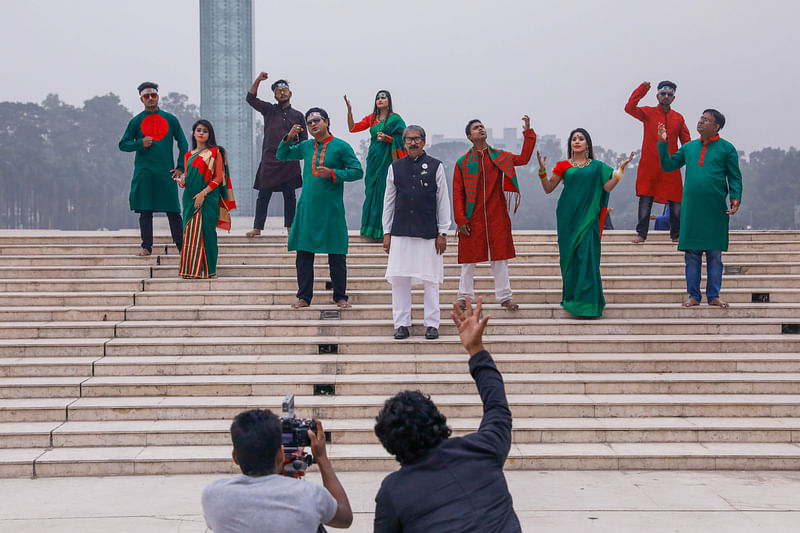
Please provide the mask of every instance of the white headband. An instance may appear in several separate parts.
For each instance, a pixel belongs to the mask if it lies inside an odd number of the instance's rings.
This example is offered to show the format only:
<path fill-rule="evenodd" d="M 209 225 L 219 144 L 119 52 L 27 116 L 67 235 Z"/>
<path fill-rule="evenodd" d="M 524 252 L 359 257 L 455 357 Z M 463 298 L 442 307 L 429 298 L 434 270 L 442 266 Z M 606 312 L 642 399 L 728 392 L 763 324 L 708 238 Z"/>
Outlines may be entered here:
<path fill-rule="evenodd" d="M 158 90 L 154 88 L 144 88 L 139 92 L 140 96 L 142 96 L 146 94 L 158 94 Z"/>

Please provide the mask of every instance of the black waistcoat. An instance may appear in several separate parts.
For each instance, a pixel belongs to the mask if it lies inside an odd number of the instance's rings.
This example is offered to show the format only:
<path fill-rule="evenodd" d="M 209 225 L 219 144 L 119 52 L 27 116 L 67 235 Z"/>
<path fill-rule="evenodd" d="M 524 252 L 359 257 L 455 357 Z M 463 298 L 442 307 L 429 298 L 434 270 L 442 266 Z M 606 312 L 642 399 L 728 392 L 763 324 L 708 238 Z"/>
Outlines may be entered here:
<path fill-rule="evenodd" d="M 397 190 L 394 217 L 391 230 L 391 235 L 433 239 L 438 235 L 437 206 L 436 195 L 437 191 L 436 174 L 440 161 L 424 153 L 415 160 L 408 156 L 395 161 L 392 165 L 395 186 Z"/>

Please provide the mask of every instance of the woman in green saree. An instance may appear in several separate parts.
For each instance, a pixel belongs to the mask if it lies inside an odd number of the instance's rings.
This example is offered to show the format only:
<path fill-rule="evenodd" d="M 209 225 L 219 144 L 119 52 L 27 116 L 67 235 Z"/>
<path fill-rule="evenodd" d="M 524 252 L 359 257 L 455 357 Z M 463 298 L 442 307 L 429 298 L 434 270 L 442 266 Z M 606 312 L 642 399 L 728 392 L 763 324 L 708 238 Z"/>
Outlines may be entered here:
<path fill-rule="evenodd" d="M 591 138 L 585 129 L 578 128 L 570 132 L 568 146 L 568 160 L 558 162 L 553 171 L 553 175 L 548 179 L 545 163 L 547 159 L 537 152 L 539 163 L 539 174 L 545 193 L 550 194 L 563 180 L 564 186 L 557 204 L 557 228 L 562 280 L 562 297 L 561 306 L 574 315 L 584 317 L 601 317 L 605 304 L 600 273 L 601 237 L 610 192 L 620 180 L 628 163 L 632 160 L 634 153 L 620 162 L 616 170 L 605 163 L 595 160 Z"/>
<path fill-rule="evenodd" d="M 200 119 L 192 127 L 192 150 L 185 154 L 185 175 L 175 180 L 185 189 L 183 195 L 184 244 L 181 254 L 180 275 L 185 278 L 215 278 L 218 253 L 216 227 L 230 230 L 230 210 L 236 208 L 223 147 L 217 147 L 214 131 L 210 122 Z"/>
<path fill-rule="evenodd" d="M 359 122 L 354 122 L 351 104 L 346 95 L 344 97 L 347 107 L 349 132 L 354 133 L 369 129 L 371 138 L 366 164 L 365 181 L 365 200 L 363 205 L 360 234 L 367 237 L 378 240 L 383 240 L 382 220 L 384 196 L 386 185 L 386 179 L 389 166 L 393 161 L 406 155 L 401 134 L 406 126 L 402 118 L 393 112 L 391 94 L 385 90 L 379 90 L 376 95 L 374 108 L 372 114 L 366 116 Z"/>

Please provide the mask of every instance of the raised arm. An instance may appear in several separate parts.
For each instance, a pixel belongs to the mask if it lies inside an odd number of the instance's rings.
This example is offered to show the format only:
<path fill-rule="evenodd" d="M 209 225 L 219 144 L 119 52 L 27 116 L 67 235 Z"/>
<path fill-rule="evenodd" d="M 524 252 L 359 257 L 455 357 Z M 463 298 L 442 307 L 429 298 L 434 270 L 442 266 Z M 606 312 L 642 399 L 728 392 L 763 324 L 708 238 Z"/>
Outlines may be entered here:
<path fill-rule="evenodd" d="M 261 72 L 254 81 L 246 96 L 247 103 L 257 111 L 263 114 L 269 113 L 278 104 L 272 104 L 257 98 L 257 94 L 260 83 L 268 78 L 268 74 L 265 72 Z"/>
<path fill-rule="evenodd" d="M 541 153 L 537 151 L 537 156 L 539 164 L 538 174 L 543 187 L 543 189 L 546 194 L 550 194 L 558 185 L 562 180 L 564 169 L 557 164 L 553 171 L 552 175 L 548 178 L 546 167 L 546 161 L 547 157 L 542 155 Z"/>
<path fill-rule="evenodd" d="M 665 172 L 670 172 L 679 169 L 685 165 L 685 156 L 684 151 L 685 145 L 681 146 L 674 155 L 670 156 L 668 148 L 668 142 L 666 128 L 663 123 L 658 123 L 658 147 L 660 163 L 662 168 Z"/>
<path fill-rule="evenodd" d="M 634 90 L 624 108 L 625 112 L 637 119 L 641 121 L 645 121 L 645 113 L 638 106 L 639 101 L 646 95 L 650 88 L 650 82 L 644 82 Z"/>
<path fill-rule="evenodd" d="M 276 158 L 281 161 L 299 160 L 303 160 L 303 143 L 293 144 L 292 143 L 298 136 L 303 129 L 303 127 L 297 124 L 295 124 L 286 136 L 282 140 L 279 144 L 276 151 Z"/>
<path fill-rule="evenodd" d="M 321 421 L 315 418 L 314 420 L 316 431 L 308 430 L 311 450 L 319 468 L 323 485 L 337 502 L 337 509 L 335 515 L 326 525 L 337 528 L 348 528 L 352 523 L 353 519 L 353 515 L 347 494 L 340 482 L 327 455 L 324 432 Z"/>
<path fill-rule="evenodd" d="M 476 383 L 483 405 L 483 416 L 477 433 L 470 434 L 463 438 L 471 441 L 493 453 L 501 466 L 505 462 L 511 443 L 512 416 L 507 401 L 503 380 L 489 352 L 485 350 L 482 341 L 483 332 L 490 317 L 487 315 L 481 319 L 482 298 L 479 297 L 474 311 L 469 297 L 466 297 L 466 310 L 461 310 L 457 303 L 452 304 L 454 311 L 451 315 L 458 329 L 462 344 L 470 355 L 469 366 L 470 372 Z"/>
<path fill-rule="evenodd" d="M 534 131 L 530 126 L 530 119 L 528 115 L 524 115 L 522 119 L 524 124 L 523 131 L 523 144 L 521 154 L 513 156 L 513 161 L 515 166 L 522 166 L 528 164 L 532 156 L 536 141 L 536 135 Z"/>

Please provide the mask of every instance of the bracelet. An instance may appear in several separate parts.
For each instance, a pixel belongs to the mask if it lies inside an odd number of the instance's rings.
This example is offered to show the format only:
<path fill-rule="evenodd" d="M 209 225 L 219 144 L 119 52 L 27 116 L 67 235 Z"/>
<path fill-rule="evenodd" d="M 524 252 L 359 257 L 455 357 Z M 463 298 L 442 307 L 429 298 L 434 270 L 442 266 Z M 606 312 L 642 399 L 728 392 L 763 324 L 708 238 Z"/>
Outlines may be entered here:
<path fill-rule="evenodd" d="M 540 167 L 538 174 L 541 180 L 546 180 L 547 178 L 547 173 L 546 168 L 544 168 Z"/>
<path fill-rule="evenodd" d="M 740 205 L 740 201 L 738 200 L 733 199 L 732 201 L 731 199 L 731 205 Z"/>

